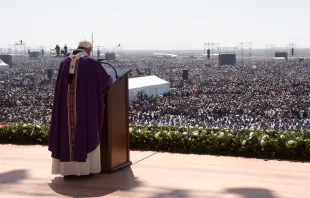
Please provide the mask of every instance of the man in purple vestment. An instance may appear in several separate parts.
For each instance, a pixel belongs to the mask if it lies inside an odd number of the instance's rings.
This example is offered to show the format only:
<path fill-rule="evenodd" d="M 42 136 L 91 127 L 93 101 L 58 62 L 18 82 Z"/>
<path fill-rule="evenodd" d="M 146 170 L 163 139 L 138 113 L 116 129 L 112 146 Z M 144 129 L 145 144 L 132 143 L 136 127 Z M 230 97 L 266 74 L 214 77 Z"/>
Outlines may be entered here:
<path fill-rule="evenodd" d="M 99 61 L 89 56 L 92 49 L 92 43 L 85 41 L 81 41 L 77 49 L 69 56 L 64 58 L 60 64 L 55 90 L 51 124 L 48 149 L 52 154 L 52 174 L 60 174 L 64 176 L 75 175 L 75 176 L 86 175 L 101 172 L 100 149 L 101 132 L 103 124 L 104 108 L 104 95 L 112 82 L 112 78 L 107 73 Z"/>

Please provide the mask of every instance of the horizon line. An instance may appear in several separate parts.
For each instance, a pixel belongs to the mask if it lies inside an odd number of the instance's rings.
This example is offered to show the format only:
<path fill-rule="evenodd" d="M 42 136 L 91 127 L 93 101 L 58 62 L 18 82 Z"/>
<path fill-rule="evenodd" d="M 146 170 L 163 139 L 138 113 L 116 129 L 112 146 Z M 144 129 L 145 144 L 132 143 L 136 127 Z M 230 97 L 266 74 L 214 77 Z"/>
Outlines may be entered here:
<path fill-rule="evenodd" d="M 167 51 L 182 51 L 186 50 L 191 51 L 197 51 L 202 50 L 202 51 L 205 49 L 123 49 L 123 51 L 134 51 L 132 50 L 137 51 L 153 51 L 151 50 L 160 51 L 160 50 Z M 268 48 L 253 48 L 250 50 L 265 50 Z M 305 47 L 307 48 L 295 48 L 298 49 L 310 49 L 310 47 Z M 281 48 L 278 50 L 287 49 L 285 48 Z M 243 48 L 246 49 L 250 49 L 248 48 Z M 109 51 L 111 51 L 110 49 Z"/>

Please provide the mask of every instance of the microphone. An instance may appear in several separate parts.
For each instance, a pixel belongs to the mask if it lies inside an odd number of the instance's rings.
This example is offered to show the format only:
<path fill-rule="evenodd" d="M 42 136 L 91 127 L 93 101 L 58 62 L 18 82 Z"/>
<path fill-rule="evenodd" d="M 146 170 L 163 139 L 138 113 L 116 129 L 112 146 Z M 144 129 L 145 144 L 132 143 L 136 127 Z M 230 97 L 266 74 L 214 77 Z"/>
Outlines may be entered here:
<path fill-rule="evenodd" d="M 115 68 L 115 67 L 110 64 L 108 59 L 96 59 L 101 63 L 107 65 L 108 65 L 114 70 L 115 74 L 115 78 L 118 79 L 119 77 Z M 107 61 L 109 62 L 104 62 Z"/>

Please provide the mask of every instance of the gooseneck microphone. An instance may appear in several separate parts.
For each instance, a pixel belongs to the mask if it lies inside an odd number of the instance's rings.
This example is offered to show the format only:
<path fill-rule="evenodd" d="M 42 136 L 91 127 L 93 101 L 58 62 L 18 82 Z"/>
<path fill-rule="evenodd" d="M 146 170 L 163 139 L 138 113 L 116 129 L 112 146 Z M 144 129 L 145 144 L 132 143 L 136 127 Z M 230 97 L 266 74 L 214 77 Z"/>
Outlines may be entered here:
<path fill-rule="evenodd" d="M 99 62 L 103 64 L 108 65 L 114 70 L 115 74 L 115 78 L 118 79 L 119 78 L 116 70 L 115 67 L 110 64 L 108 59 L 98 59 Z M 106 62 L 107 61 L 109 62 Z"/>

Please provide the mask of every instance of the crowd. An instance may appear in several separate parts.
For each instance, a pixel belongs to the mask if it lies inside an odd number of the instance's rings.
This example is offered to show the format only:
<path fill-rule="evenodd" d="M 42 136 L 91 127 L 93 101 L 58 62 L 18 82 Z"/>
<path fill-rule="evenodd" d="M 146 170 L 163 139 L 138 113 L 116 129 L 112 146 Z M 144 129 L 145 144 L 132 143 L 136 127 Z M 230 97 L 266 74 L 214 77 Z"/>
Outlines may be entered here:
<path fill-rule="evenodd" d="M 113 66 L 129 68 L 132 70 L 130 77 L 135 77 L 149 75 L 155 75 L 171 82 L 171 91 L 161 96 L 148 96 L 142 93 L 137 96 L 137 100 L 130 104 L 129 120 L 131 124 L 144 124 L 148 125 L 163 124 L 168 124 L 176 126 L 193 126 L 198 125 L 204 127 L 245 128 L 258 128 L 288 130 L 310 130 L 309 69 L 310 61 L 306 60 L 301 62 L 293 60 L 282 63 L 275 63 L 271 61 L 257 61 L 240 63 L 235 66 L 220 66 L 206 67 L 204 60 L 190 59 L 166 59 L 144 58 L 143 59 L 127 60 L 116 62 Z M 57 74 L 58 62 L 52 61 L 33 61 L 21 60 L 15 62 L 15 67 L 9 70 L 0 71 L 0 122 L 34 122 L 38 124 L 45 124 L 50 121 L 54 87 Z M 55 73 L 51 83 L 47 77 L 46 68 L 52 68 Z M 189 80 L 182 80 L 182 69 L 189 69 Z"/>
<path fill-rule="evenodd" d="M 22 59 L 14 60 L 14 67 L 8 70 L 0 70 L 0 123 L 17 122 L 21 121 L 27 123 L 34 122 L 38 124 L 45 124 L 51 119 L 51 110 L 53 99 L 54 86 L 57 75 L 53 75 L 52 82 L 50 82 L 47 76 L 47 69 L 52 69 L 57 72 L 58 62 L 52 61 L 31 61 Z"/>

